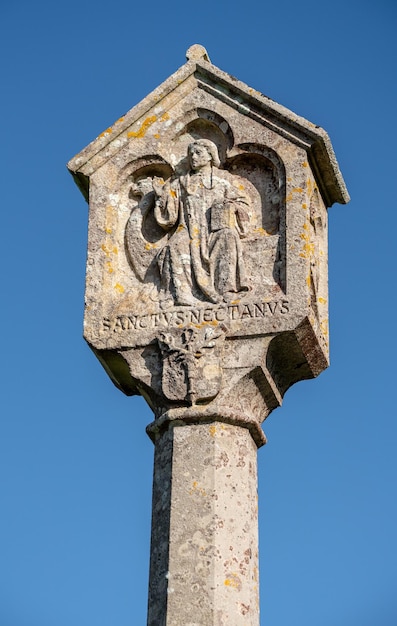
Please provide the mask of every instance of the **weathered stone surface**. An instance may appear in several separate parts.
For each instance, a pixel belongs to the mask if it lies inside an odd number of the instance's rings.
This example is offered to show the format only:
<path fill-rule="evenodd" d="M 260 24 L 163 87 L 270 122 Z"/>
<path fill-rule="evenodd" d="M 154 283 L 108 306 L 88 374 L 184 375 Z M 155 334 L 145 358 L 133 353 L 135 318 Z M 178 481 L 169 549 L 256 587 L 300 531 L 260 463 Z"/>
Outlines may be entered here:
<path fill-rule="evenodd" d="M 150 626 L 258 625 L 255 449 L 266 442 L 260 423 L 281 403 L 284 393 L 295 382 L 318 375 L 328 364 L 327 208 L 335 202 L 346 203 L 349 198 L 326 132 L 213 66 L 203 46 L 190 47 L 185 65 L 79 154 L 67 165 L 89 203 L 89 229 L 84 336 L 116 385 L 127 394 L 143 394 L 156 416 L 148 431 L 156 446 L 154 481 L 149 622 Z"/>
<path fill-rule="evenodd" d="M 213 66 L 202 46 L 192 46 L 187 53 L 188 62 L 162 85 L 107 130 L 69 163 L 69 168 L 90 204 L 85 323 L 85 336 L 116 384 L 127 394 L 143 393 L 158 416 L 169 408 L 209 402 L 259 366 L 274 388 L 280 384 L 279 397 L 297 380 L 317 375 L 328 365 L 327 206 L 335 202 L 345 202 L 349 199 L 327 135 L 323 130 L 301 118 Z M 284 355 L 291 354 L 287 370 Z"/>
<path fill-rule="evenodd" d="M 256 447 L 247 429 L 216 422 L 171 428 L 155 440 L 155 461 L 153 494 L 151 559 L 148 625 L 153 626 L 259 626 L 257 511 L 257 486 Z"/>

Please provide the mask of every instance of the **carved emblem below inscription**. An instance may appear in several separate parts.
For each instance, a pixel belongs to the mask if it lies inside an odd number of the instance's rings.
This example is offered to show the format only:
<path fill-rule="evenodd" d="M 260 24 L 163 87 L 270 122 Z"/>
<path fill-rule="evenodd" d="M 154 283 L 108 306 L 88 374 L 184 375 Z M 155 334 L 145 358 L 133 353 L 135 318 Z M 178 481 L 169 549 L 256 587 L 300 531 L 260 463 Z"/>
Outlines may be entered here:
<path fill-rule="evenodd" d="M 158 341 L 163 360 L 162 383 L 162 389 L 165 397 L 171 401 L 185 401 L 190 405 L 209 401 L 216 397 L 220 390 L 222 374 L 221 357 L 224 339 L 227 328 L 222 324 L 215 327 L 204 327 L 199 329 L 192 327 L 182 330 L 177 330 L 161 334 Z"/>

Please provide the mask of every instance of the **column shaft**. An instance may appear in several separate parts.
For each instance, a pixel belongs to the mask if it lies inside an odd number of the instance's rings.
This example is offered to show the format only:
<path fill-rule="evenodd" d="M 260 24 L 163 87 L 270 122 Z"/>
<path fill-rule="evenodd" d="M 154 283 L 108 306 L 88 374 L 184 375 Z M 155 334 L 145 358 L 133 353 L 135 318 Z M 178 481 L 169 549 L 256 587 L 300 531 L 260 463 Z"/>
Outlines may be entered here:
<path fill-rule="evenodd" d="M 160 435 L 155 444 L 151 553 L 148 622 L 148 626 L 259 626 L 258 575 L 257 469 L 257 448 L 247 428 L 213 421 L 213 423 L 178 426 L 169 429 Z"/>

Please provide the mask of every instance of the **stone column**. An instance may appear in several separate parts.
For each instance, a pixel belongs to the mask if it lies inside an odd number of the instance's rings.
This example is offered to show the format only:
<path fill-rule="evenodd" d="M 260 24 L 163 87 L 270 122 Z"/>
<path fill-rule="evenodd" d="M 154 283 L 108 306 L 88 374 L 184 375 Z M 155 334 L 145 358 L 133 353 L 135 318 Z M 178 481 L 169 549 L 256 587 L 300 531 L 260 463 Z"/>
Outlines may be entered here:
<path fill-rule="evenodd" d="M 281 402 L 286 391 L 296 382 L 319 375 L 329 364 L 327 265 L 327 208 L 336 202 L 348 203 L 349 197 L 327 132 L 214 66 L 203 46 L 194 45 L 186 52 L 188 62 L 72 159 L 67 166 L 90 205 L 84 337 L 117 387 L 128 395 L 140 394 L 146 399 L 156 418 L 147 430 L 155 444 L 155 456 L 149 610 L 149 626 L 259 626 L 258 591 L 256 477 L 256 449 L 266 441 L 260 425 Z"/>
<path fill-rule="evenodd" d="M 217 421 L 187 425 L 177 422 L 168 422 L 166 429 L 159 433 L 155 423 L 148 428 L 155 442 L 148 626 L 259 626 L 257 467 L 257 445 L 247 428 Z"/>

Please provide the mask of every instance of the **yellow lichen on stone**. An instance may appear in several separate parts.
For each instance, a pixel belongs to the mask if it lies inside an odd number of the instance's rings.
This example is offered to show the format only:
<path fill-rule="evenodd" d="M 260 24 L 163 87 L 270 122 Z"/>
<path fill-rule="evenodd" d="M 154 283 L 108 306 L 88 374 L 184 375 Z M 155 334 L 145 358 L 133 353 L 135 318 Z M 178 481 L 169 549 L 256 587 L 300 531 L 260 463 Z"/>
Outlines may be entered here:
<path fill-rule="evenodd" d="M 124 293 L 125 289 L 120 283 L 116 283 L 114 287 L 120 294 Z"/>
<path fill-rule="evenodd" d="M 142 124 L 138 131 L 129 131 L 126 135 L 130 138 L 140 138 L 144 137 L 149 127 L 157 120 L 157 116 L 153 115 L 146 118 Z"/>
<path fill-rule="evenodd" d="M 314 243 L 311 242 L 311 239 L 309 231 L 309 226 L 306 222 L 303 226 L 304 231 L 307 231 L 300 234 L 300 238 L 306 243 L 304 243 L 302 251 L 299 256 L 306 259 L 311 257 L 311 256 L 314 252 Z"/>
<path fill-rule="evenodd" d="M 157 244 L 153 244 L 149 242 L 147 242 L 144 247 L 144 249 L 148 251 L 157 248 Z"/>
<path fill-rule="evenodd" d="M 225 579 L 224 584 L 225 586 L 236 589 L 241 589 L 241 583 L 240 579 L 237 574 L 233 573 L 231 574 L 230 574 L 228 578 Z"/>
<path fill-rule="evenodd" d="M 328 327 L 328 319 L 325 319 L 321 321 L 320 326 L 321 330 L 323 334 L 323 335 L 327 336 L 329 332 Z"/>
<path fill-rule="evenodd" d="M 99 135 L 99 138 L 101 138 L 108 134 L 110 134 L 112 132 L 112 128 L 110 127 L 108 128 Z"/>
<path fill-rule="evenodd" d="M 193 480 L 192 487 L 189 491 L 189 495 L 194 495 L 192 494 L 196 493 L 201 496 L 205 496 L 207 495 L 206 491 L 198 486 L 198 482 Z"/>

